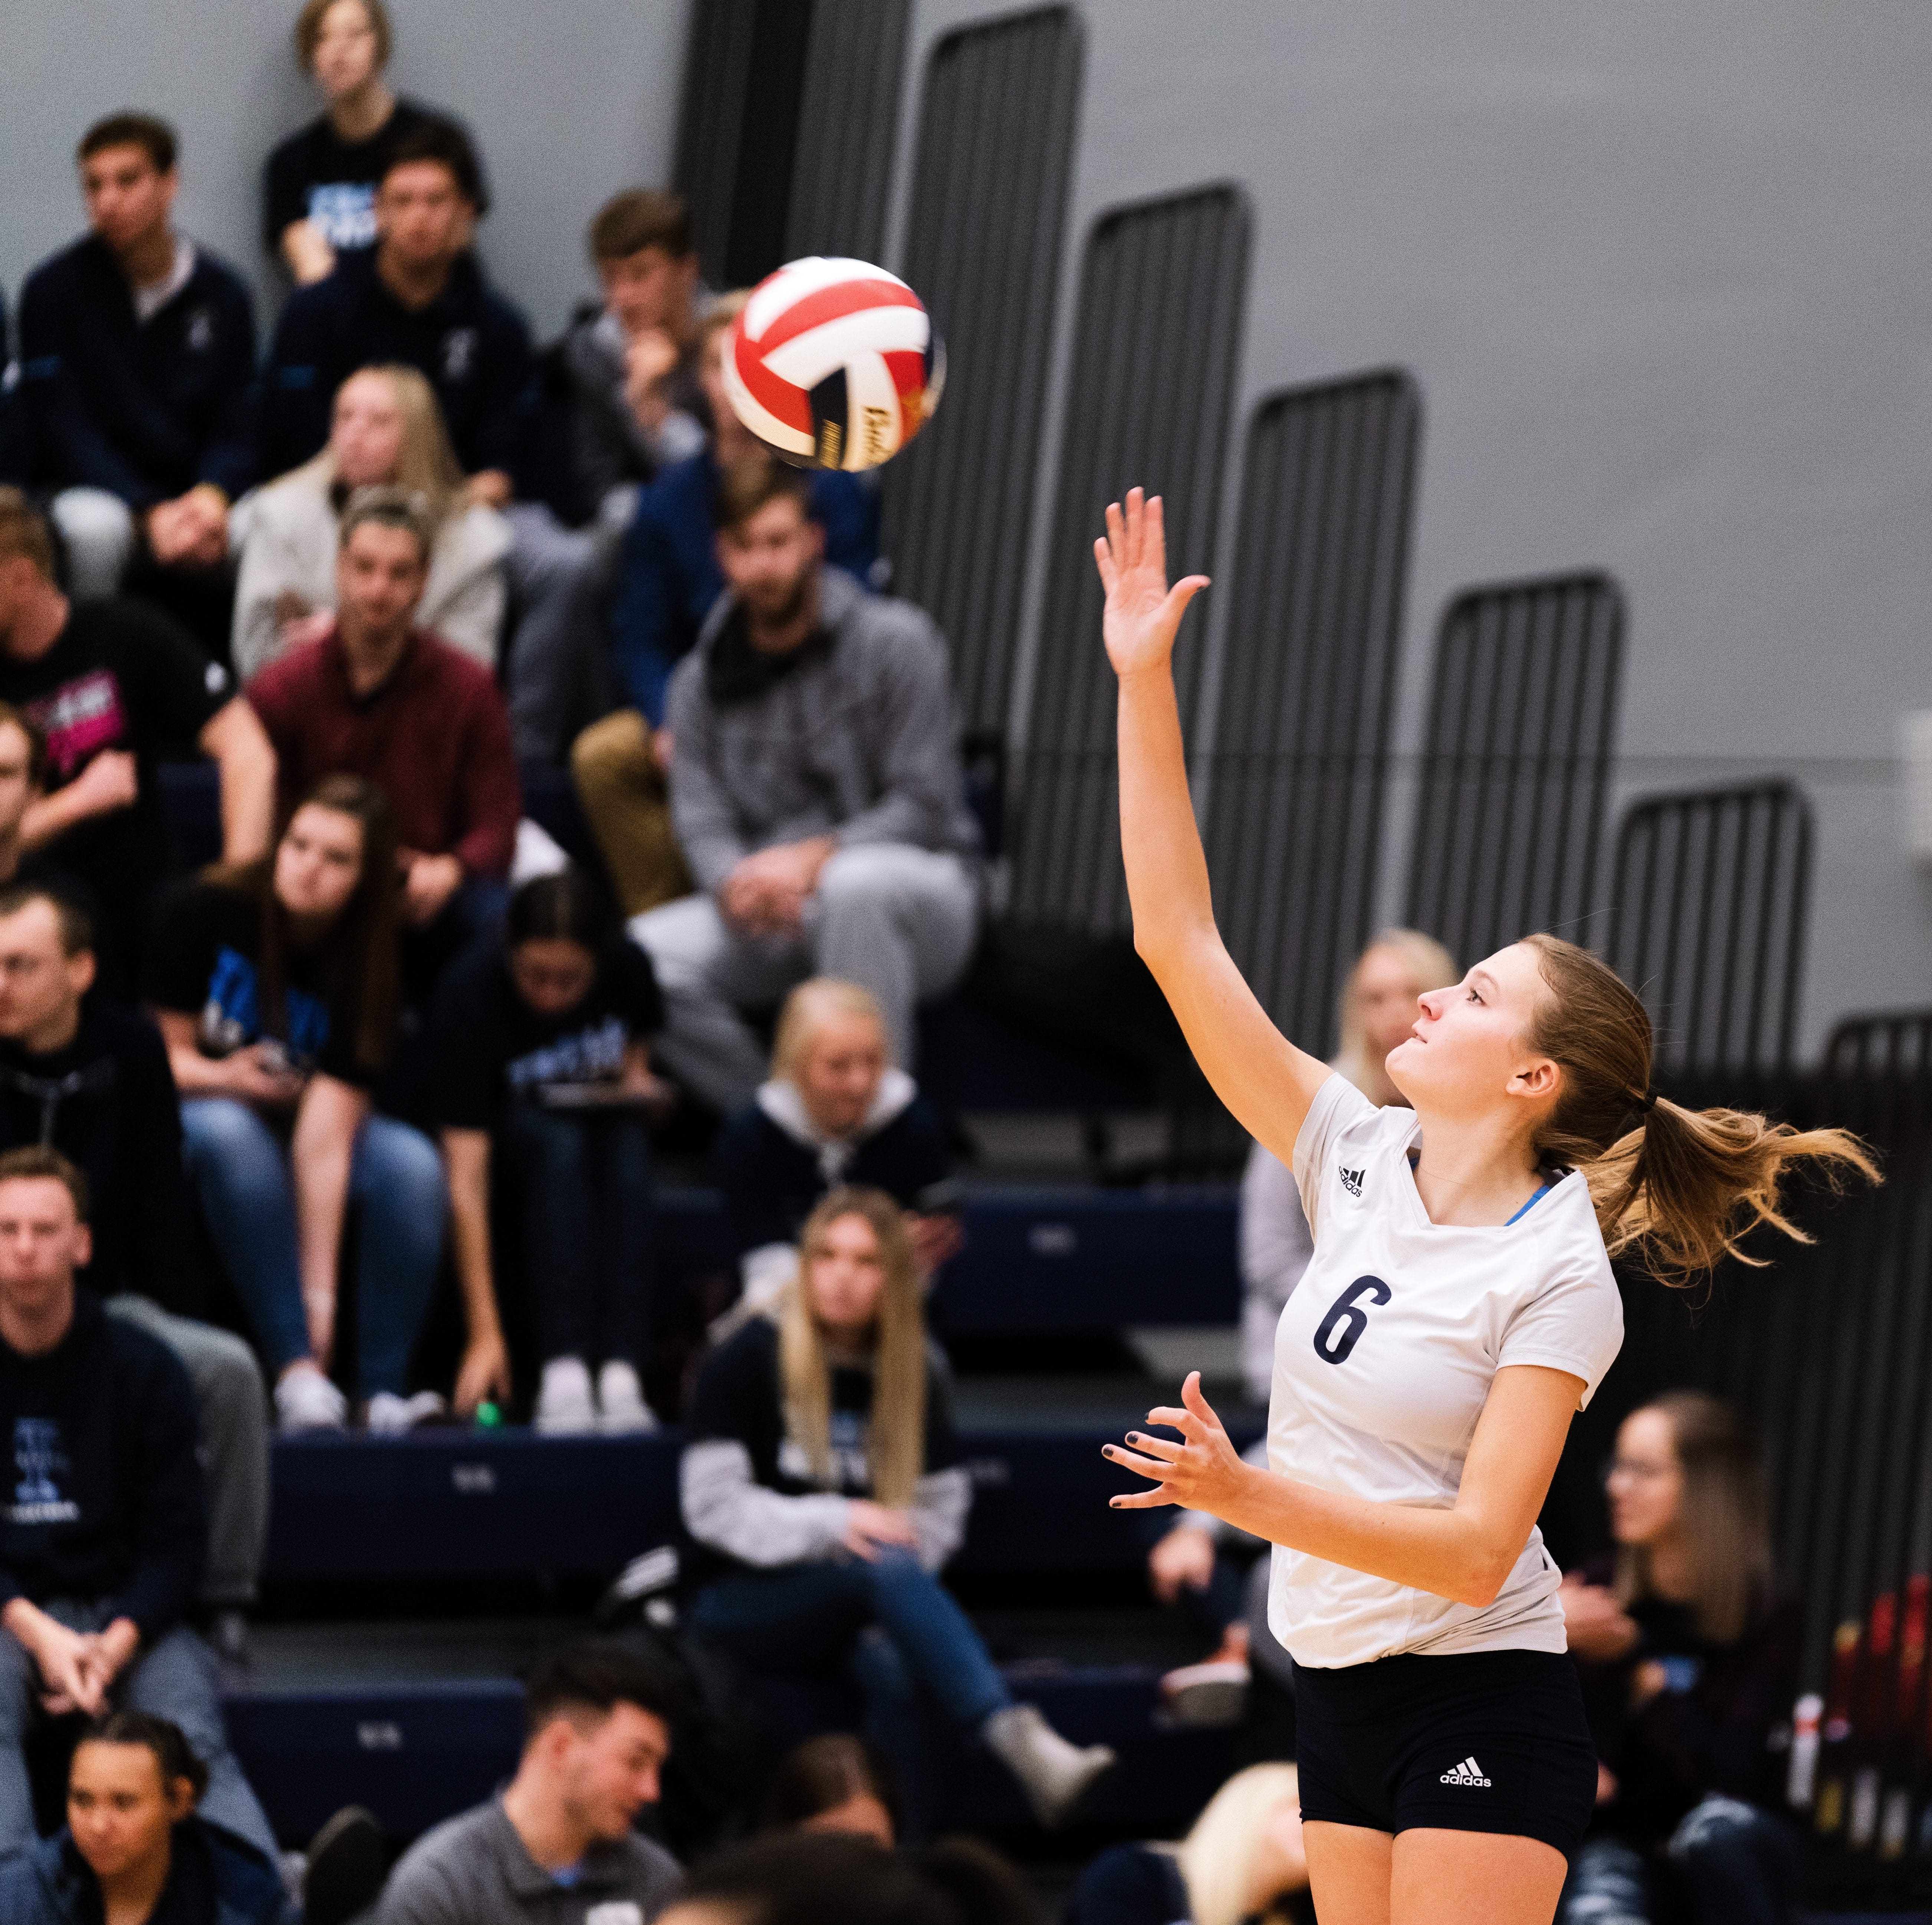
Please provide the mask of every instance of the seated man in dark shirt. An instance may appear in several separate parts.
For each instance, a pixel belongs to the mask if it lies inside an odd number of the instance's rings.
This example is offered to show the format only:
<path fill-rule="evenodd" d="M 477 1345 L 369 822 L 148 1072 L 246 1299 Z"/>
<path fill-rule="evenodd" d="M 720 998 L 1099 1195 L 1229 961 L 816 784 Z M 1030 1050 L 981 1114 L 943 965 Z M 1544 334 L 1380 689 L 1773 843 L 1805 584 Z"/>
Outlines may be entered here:
<path fill-rule="evenodd" d="M 228 506 L 252 482 L 255 346 L 251 297 L 230 266 L 174 231 L 170 218 L 179 182 L 174 131 L 152 116 L 122 113 L 96 124 L 81 141 L 78 155 L 92 233 L 34 271 L 23 289 L 20 319 L 22 388 L 30 485 L 52 494 L 52 513 L 68 545 L 72 589 L 81 600 L 114 594 L 132 562 L 141 564 L 130 584 L 159 599 L 214 652 L 225 650 L 233 575 L 228 561 Z"/>
<path fill-rule="evenodd" d="M 0 889 L 0 1151 L 36 1143 L 57 1147 L 86 1174 L 92 1202 L 92 1256 L 82 1280 L 118 1316 L 157 1335 L 185 1365 L 195 1389 L 210 1484 L 211 1549 L 200 1595 L 224 1611 L 250 1603 L 256 1593 L 268 1522 L 269 1452 L 265 1388 L 251 1349 L 240 1338 L 197 1320 L 203 1308 L 196 1231 L 184 1174 L 178 1099 L 161 1038 L 149 1019 L 100 997 L 88 999 L 95 966 L 86 915 L 52 889 L 29 884 Z"/>
<path fill-rule="evenodd" d="M 274 755 L 252 710 L 232 692 L 228 675 L 164 617 L 131 602 L 74 605 L 54 583 L 52 539 L 44 518 L 18 491 L 0 487 L 0 696 L 38 731 L 45 745 L 42 794 L 28 806 L 21 828 L 26 850 L 47 854 L 91 887 L 106 920 L 97 935 L 104 985 L 131 994 L 149 897 L 170 867 L 170 848 L 157 784 L 155 762 L 166 753 L 208 755 L 220 765 L 224 860 L 244 862 L 266 851 L 273 824 Z"/>
<path fill-rule="evenodd" d="M 92 1257 L 86 1181 L 74 1165 L 51 1149 L 31 1146 L 0 1154 L 0 1431 L 12 1437 L 15 1475 L 10 1500 L 0 1512 L 0 1857 L 32 1844 L 36 1833 L 22 1743 L 39 1711 L 98 1713 L 110 1700 L 170 1719 L 182 1728 L 209 1773 L 202 1813 L 275 1857 L 275 1836 L 228 1746 L 208 1652 L 180 1620 L 193 1599 L 204 1557 L 206 1522 L 192 1395 L 185 1372 L 162 1344 L 130 1323 L 109 1317 L 75 1278 Z"/>

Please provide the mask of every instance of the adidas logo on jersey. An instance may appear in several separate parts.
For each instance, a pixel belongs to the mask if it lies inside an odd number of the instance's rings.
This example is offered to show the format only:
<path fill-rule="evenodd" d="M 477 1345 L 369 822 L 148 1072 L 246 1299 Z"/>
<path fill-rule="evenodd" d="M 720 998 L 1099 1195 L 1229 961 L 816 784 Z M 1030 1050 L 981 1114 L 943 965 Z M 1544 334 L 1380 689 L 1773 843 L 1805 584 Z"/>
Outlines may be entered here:
<path fill-rule="evenodd" d="M 1441 1782 L 1473 1788 L 1491 1788 L 1492 1780 L 1484 1774 L 1472 1755 L 1439 1776 Z"/>
<path fill-rule="evenodd" d="M 1351 1195 L 1358 1198 L 1361 1196 L 1365 1169 L 1349 1170 L 1342 1167 L 1338 1172 L 1343 1186 Z"/>

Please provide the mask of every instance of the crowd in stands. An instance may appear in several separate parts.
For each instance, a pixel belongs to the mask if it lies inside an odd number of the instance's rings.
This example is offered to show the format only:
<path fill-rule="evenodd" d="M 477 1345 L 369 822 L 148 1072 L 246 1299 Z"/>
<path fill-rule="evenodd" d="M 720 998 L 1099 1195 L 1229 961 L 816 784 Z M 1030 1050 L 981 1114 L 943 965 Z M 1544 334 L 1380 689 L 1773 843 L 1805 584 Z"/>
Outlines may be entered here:
<path fill-rule="evenodd" d="M 552 1656 L 530 1681 L 524 1755 L 501 1795 L 419 1839 L 384 1887 L 366 1819 L 319 1840 L 308 1869 L 312 1921 L 374 1903 L 379 1925 L 597 1917 L 700 1925 L 1016 1925 L 1037 1914 L 1009 1868 L 974 1846 L 940 1843 L 926 1707 L 1005 1765 L 1042 1824 L 1063 1823 L 1114 1761 L 1020 1703 L 940 1575 L 964 1539 L 971 1497 L 926 1294 L 961 1239 L 948 1131 L 914 1080 L 916 1008 L 962 979 L 980 930 L 986 860 L 965 791 L 945 640 L 922 611 L 884 595 L 876 489 L 776 463 L 724 404 L 720 351 L 745 296 L 704 289 L 687 210 L 656 189 L 617 192 L 587 229 L 600 297 L 545 351 L 475 251 L 488 177 L 466 129 L 387 85 L 392 27 L 380 0 L 306 0 L 294 38 L 323 110 L 267 161 L 262 237 L 291 283 L 264 352 L 243 278 L 172 220 L 183 162 L 172 128 L 132 111 L 88 129 L 76 150 L 88 233 L 27 277 L 0 416 L 0 1422 L 14 1436 L 16 1491 L 0 1526 L 0 1917 L 242 1925 L 285 1916 L 285 1868 L 224 1733 L 214 1654 L 238 1650 L 266 1539 L 271 1433 L 410 1428 L 514 1404 L 552 1434 L 652 1430 L 652 1130 L 680 1104 L 707 1116 L 737 1287 L 695 1374 L 681 1468 L 687 1628 L 752 1675 L 816 1674 L 859 1685 L 867 1737 L 817 1740 L 769 1780 L 762 1841 L 686 1872 L 636 1829 L 692 1711 L 679 1681 L 634 1646 L 591 1642 Z M 1773 1810 L 1768 1737 L 1791 1696 L 1791 1625 L 1774 1600 L 1749 1446 L 1721 1406 L 1680 1395 L 1630 1418 L 1610 1480 L 1618 1556 L 1566 1585 L 1572 1645 L 1590 1677 L 1603 1763 L 1598 1824 L 1574 1872 L 1567 1916 L 1783 1917 L 1795 1846 Z M 1265 1624 L 1265 1546 L 1186 1515 L 1148 1539 L 1148 1581 L 1203 1647 L 1167 1686 L 1181 1721 L 1247 1720 L 1253 1755 L 1179 1845 L 1122 1847 L 1094 1864 L 1072 1899 L 1071 1925 L 1307 1917 L 1292 1755 L 1293 1670 Z M 1311 1251 L 1292 1174 L 1257 1147 L 1242 1187 L 1244 1376 L 1267 1401 L 1275 1326 Z M 1378 1104 L 1399 1101 L 1381 1062 L 1453 964 L 1426 936 L 1382 934 L 1349 978 L 1336 1067 Z M 219 775 L 220 860 L 184 872 L 162 809 L 162 764 L 201 756 Z M 27 1753 L 50 1713 L 92 1719 L 68 1771 L 66 1828 L 37 1839 Z M 602 871 L 568 864 L 524 817 L 536 773 L 573 782 Z M 446 1275 L 460 1302 L 464 1343 L 453 1375 L 425 1384 L 417 1355 Z M 530 1355 L 514 1356 L 505 1299 L 522 1293 Z"/>

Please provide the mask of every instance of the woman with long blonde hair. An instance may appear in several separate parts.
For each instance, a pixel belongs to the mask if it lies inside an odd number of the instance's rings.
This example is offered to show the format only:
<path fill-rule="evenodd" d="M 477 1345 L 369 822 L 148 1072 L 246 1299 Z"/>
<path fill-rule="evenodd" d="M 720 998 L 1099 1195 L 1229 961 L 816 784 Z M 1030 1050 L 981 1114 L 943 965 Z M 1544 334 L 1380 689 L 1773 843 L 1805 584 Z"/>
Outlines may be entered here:
<path fill-rule="evenodd" d="M 419 497 L 431 529 L 430 569 L 416 622 L 466 655 L 494 669 L 506 602 L 504 563 L 512 542 L 509 522 L 499 512 L 470 500 L 432 387 L 416 368 L 393 364 L 363 368 L 344 382 L 334 400 L 329 443 L 314 458 L 261 490 L 249 506 L 236 600 L 231 653 L 238 675 L 244 681 L 292 647 L 326 631 L 334 608 L 340 517 L 351 494 L 364 486 L 399 485 Z"/>
<path fill-rule="evenodd" d="M 688 1415 L 680 1486 L 697 1584 L 690 1626 L 756 1672 L 857 1674 L 882 1747 L 894 1752 L 914 1834 L 920 1829 L 923 1764 L 899 1698 L 908 1675 L 959 1729 L 977 1734 L 1013 1772 L 1043 1824 L 1062 1822 L 1114 1754 L 1069 1743 L 1030 1705 L 1016 1704 L 974 1626 L 938 1581 L 938 1572 L 962 1542 L 972 1491 L 953 1437 L 950 1373 L 925 1330 L 922 1293 L 900 1208 L 882 1191 L 848 1185 L 827 1194 L 804 1224 L 797 1273 L 765 1314 L 754 1316 L 706 1359 Z M 882 1630 L 898 1661 L 883 1666 L 866 1651 L 862 1633 Z"/>
<path fill-rule="evenodd" d="M 1550 933 L 1531 934 L 1478 963 L 1455 988 L 1430 991 L 1384 1068 L 1412 1109 L 1377 1109 L 1352 1083 L 1280 1034 L 1234 966 L 1220 935 L 1191 800 L 1170 659 L 1183 613 L 1205 578 L 1168 585 L 1160 503 L 1135 491 L 1110 509 L 1095 554 L 1106 595 L 1104 642 L 1117 676 L 1121 836 L 1136 947 L 1169 1000 L 1208 1080 L 1238 1122 L 1294 1170 L 1316 1247 L 1277 1329 L 1266 1468 L 1244 1464 L 1191 1374 L 1180 1406 L 1149 1413 L 1180 1437 L 1135 1433 L 1106 1455 L 1148 1481 L 1116 1506 L 1180 1503 L 1213 1514 L 1273 1545 L 1270 1626 L 1295 1661 L 1298 1765 L 1316 1903 L 1329 1925 L 1548 1925 L 1597 1796 L 1597 1762 L 1566 1637 L 1558 1578 L 1535 1525 L 1572 1422 L 1617 1356 L 1624 1331 L 1612 1254 L 1668 1284 L 1704 1278 L 1756 1228 L 1796 1236 L 1780 1193 L 1793 1167 L 1875 1174 L 1862 1145 L 1840 1131 L 1799 1132 L 1746 1112 L 1684 1109 L 1654 1089 L 1650 1020 L 1640 999 L 1598 958 Z"/>

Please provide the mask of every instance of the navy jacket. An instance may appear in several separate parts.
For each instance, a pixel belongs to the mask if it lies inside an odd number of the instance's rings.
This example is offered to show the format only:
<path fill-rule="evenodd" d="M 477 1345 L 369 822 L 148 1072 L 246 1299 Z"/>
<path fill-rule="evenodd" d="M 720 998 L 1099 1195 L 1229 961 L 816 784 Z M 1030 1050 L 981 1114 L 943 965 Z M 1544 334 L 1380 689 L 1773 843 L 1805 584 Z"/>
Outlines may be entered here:
<path fill-rule="evenodd" d="M 49 490 L 83 485 L 105 489 L 140 510 L 208 482 L 237 497 L 253 482 L 256 344 L 250 295 L 238 275 L 216 255 L 197 245 L 194 271 L 182 290 L 146 322 L 138 320 L 132 291 L 112 251 L 91 234 L 37 268 L 24 285 L 20 316 L 20 407 L 30 482 Z"/>
<path fill-rule="evenodd" d="M 151 1925 L 280 1925 L 298 1915 L 288 1899 L 279 1873 L 253 1845 L 218 1826 L 192 1815 L 172 1830 L 170 1874 L 151 1918 Z M 0 1864 L 0 1925 L 97 1925 L 103 1914 L 97 1878 L 64 1829 L 53 1836 L 38 1841 Z"/>
<path fill-rule="evenodd" d="M 718 479 L 716 461 L 710 448 L 668 469 L 643 493 L 625 538 L 614 588 L 610 617 L 614 662 L 624 698 L 656 728 L 662 723 L 667 686 L 672 668 L 689 651 L 724 585 L 716 554 L 713 508 Z M 879 555 L 880 510 L 877 488 L 860 477 L 839 471 L 819 470 L 811 478 L 811 512 L 826 530 L 826 558 L 867 583 Z"/>
<path fill-rule="evenodd" d="M 106 1312 L 91 1292 L 80 1289 L 68 1334 L 50 1353 L 28 1359 L 0 1341 L 0 1451 L 11 1439 L 11 1478 L 0 1477 L 0 1607 L 20 1596 L 39 1605 L 62 1598 L 106 1607 L 110 1617 L 128 1616 L 150 1641 L 176 1625 L 194 1597 L 205 1557 L 206 1521 L 194 1399 L 184 1366 L 156 1338 Z"/>
<path fill-rule="evenodd" d="M 518 309 L 488 286 L 472 254 L 458 260 L 442 293 L 422 310 L 405 308 L 376 274 L 374 251 L 344 257 L 330 276 L 292 295 L 280 317 L 263 377 L 259 458 L 264 477 L 283 474 L 316 455 L 328 441 L 334 397 L 343 380 L 362 367 L 392 362 L 417 368 L 435 389 L 455 452 L 466 472 L 520 470 L 533 390 L 534 368 L 526 324 Z"/>

